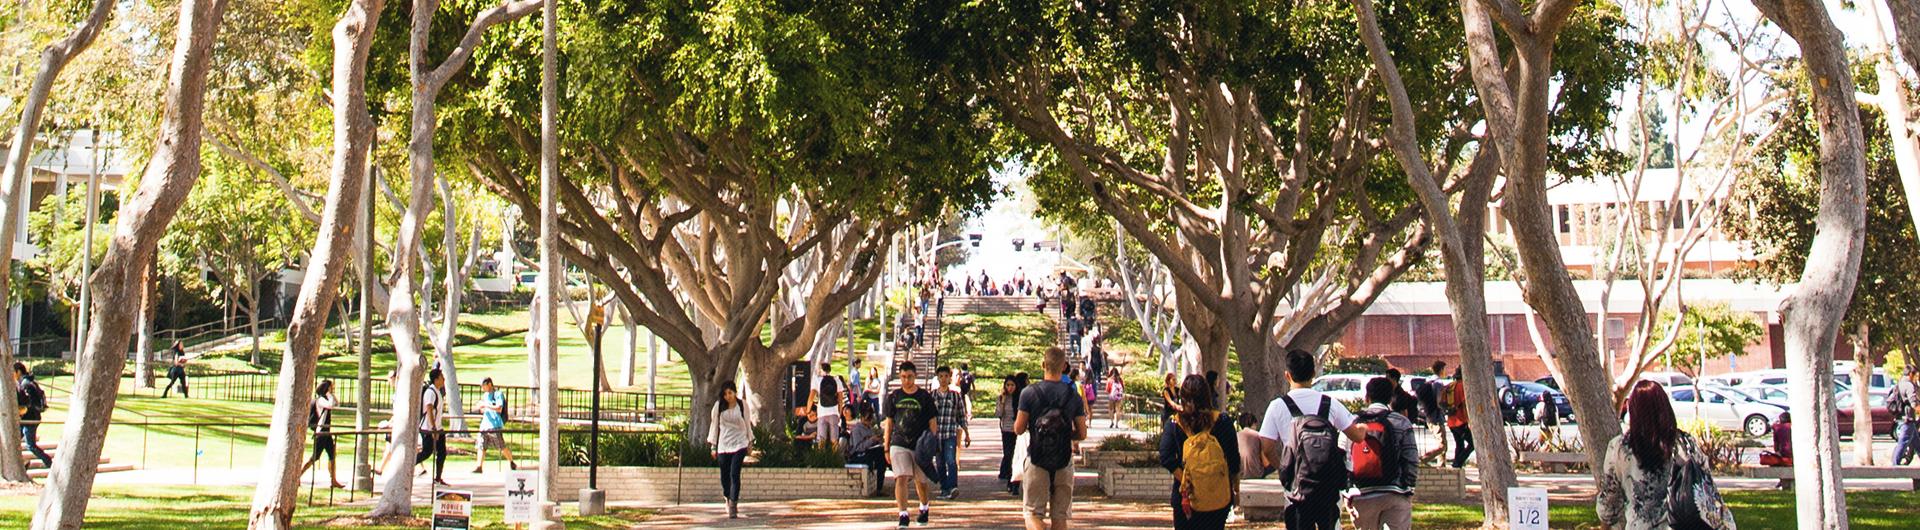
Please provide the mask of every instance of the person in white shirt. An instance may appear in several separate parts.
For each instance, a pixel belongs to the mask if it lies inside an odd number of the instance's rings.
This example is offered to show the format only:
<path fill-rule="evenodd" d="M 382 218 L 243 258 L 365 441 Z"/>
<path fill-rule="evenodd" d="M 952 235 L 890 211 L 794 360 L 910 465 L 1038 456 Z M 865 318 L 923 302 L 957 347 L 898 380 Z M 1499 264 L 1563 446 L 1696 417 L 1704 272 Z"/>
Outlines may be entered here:
<path fill-rule="evenodd" d="M 740 495 L 740 479 L 741 467 L 753 441 L 752 423 L 746 410 L 744 402 L 739 399 L 735 383 L 731 380 L 721 383 L 722 395 L 713 408 L 707 442 L 711 446 L 713 455 L 719 463 L 721 483 L 730 518 L 738 518 L 738 502 Z"/>
<path fill-rule="evenodd" d="M 1292 448 L 1294 442 L 1292 435 L 1294 419 L 1288 401 L 1305 414 L 1317 414 L 1324 403 L 1332 400 L 1311 387 L 1318 363 L 1312 354 L 1298 349 L 1289 351 L 1286 359 L 1288 376 L 1292 389 L 1269 404 L 1262 420 L 1260 433 L 1263 458 L 1277 467 L 1282 465 L 1282 447 Z M 1310 502 L 1291 502 L 1286 509 L 1287 528 L 1334 528 L 1339 516 L 1338 495 L 1327 496 L 1323 496 Z M 1367 432 L 1364 426 L 1355 424 L 1353 414 L 1337 402 L 1326 403 L 1326 420 L 1353 442 L 1361 441 Z"/>
<path fill-rule="evenodd" d="M 337 480 L 336 461 L 336 442 L 330 431 L 332 422 L 332 411 L 337 407 L 337 400 L 333 394 L 333 381 L 324 379 L 316 388 L 310 411 L 308 425 L 313 437 L 313 447 L 311 456 L 303 466 L 301 473 L 305 474 L 325 453 L 331 487 L 337 489 L 346 487 Z"/>
<path fill-rule="evenodd" d="M 429 381 L 422 393 L 420 427 L 421 445 L 415 459 L 415 466 L 425 463 L 428 456 L 435 457 L 432 473 L 434 484 L 442 486 L 449 486 L 443 479 L 443 470 L 447 452 L 446 445 L 446 434 L 443 429 L 442 398 L 444 383 L 439 370 L 432 370 L 428 372 Z"/>

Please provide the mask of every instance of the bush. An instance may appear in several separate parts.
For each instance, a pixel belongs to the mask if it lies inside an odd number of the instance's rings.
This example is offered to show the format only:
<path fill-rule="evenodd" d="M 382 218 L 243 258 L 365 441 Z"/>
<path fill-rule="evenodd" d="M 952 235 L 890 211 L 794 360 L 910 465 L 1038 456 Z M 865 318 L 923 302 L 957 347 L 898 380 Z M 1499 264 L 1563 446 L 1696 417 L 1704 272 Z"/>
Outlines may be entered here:
<path fill-rule="evenodd" d="M 696 453 L 713 465 L 704 445 L 682 447 L 683 435 L 676 432 L 619 432 L 601 431 L 600 436 L 599 456 L 601 466 L 614 466 L 671 467 L 679 465 L 683 454 L 691 456 Z M 561 465 L 582 466 L 589 464 L 589 434 L 580 432 L 563 433 L 560 443 Z M 688 458 L 688 465 L 696 465 L 693 458 Z"/>
<path fill-rule="evenodd" d="M 759 455 L 753 467 L 833 468 L 845 467 L 845 458 L 826 444 L 817 444 L 813 447 L 804 449 L 795 444 L 786 432 L 771 432 L 755 427 L 755 449 Z"/>
<path fill-rule="evenodd" d="M 1128 435 L 1116 435 L 1107 437 L 1101 440 L 1097 447 L 1098 451 L 1153 451 L 1158 449 L 1146 441 Z"/>

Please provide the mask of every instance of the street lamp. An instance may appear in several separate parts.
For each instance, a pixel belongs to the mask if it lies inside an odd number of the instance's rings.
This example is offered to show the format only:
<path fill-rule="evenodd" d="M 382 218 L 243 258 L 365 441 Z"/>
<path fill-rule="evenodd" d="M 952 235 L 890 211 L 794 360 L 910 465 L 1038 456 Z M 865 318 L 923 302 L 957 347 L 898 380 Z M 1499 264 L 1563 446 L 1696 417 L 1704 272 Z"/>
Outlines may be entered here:
<path fill-rule="evenodd" d="M 580 494 L 581 504 L 580 509 L 583 515 L 596 515 L 605 512 L 604 494 L 597 487 L 598 454 L 600 423 L 602 379 L 602 340 L 606 327 L 605 305 L 596 301 L 591 306 L 587 320 L 587 332 L 592 355 L 593 387 L 590 406 L 589 479 L 588 489 Z"/>

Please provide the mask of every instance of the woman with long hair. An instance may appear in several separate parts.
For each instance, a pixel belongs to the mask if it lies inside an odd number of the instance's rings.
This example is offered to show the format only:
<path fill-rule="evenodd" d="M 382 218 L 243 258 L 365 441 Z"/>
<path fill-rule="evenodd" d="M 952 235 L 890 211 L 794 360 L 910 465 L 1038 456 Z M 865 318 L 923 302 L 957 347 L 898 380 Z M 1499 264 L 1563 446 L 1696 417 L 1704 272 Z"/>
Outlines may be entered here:
<path fill-rule="evenodd" d="M 1118 368 L 1109 368 L 1104 381 L 1105 387 L 1104 391 L 1107 395 L 1111 414 L 1110 428 L 1119 428 L 1125 403 L 1124 383 Z"/>
<path fill-rule="evenodd" d="M 728 380 L 721 383 L 722 393 L 711 414 L 710 427 L 707 439 L 720 470 L 720 479 L 730 518 L 737 518 L 740 493 L 740 481 L 741 467 L 753 441 L 752 424 L 744 403 L 740 400 L 735 382 Z"/>
<path fill-rule="evenodd" d="M 332 420 L 331 414 L 338 402 L 333 393 L 334 383 L 330 380 L 322 380 L 315 390 L 315 396 L 311 404 L 308 425 L 313 437 L 313 447 L 311 456 L 304 464 L 301 473 L 306 473 L 325 453 L 331 488 L 337 489 L 346 487 L 337 480 L 336 463 L 336 443 L 334 437 L 330 432 Z"/>
<path fill-rule="evenodd" d="M 1605 527 L 1632 530 L 1659 530 L 1700 525 L 1717 529 L 1735 529 L 1734 519 L 1721 500 L 1709 474 L 1708 460 L 1692 437 L 1678 428 L 1668 394 L 1659 383 L 1644 380 L 1635 384 L 1626 403 L 1627 430 L 1608 444 L 1596 502 L 1597 517 Z"/>
<path fill-rule="evenodd" d="M 1173 473 L 1175 479 L 1171 496 L 1175 529 L 1224 529 L 1231 507 L 1231 500 L 1238 490 L 1241 458 L 1234 420 L 1221 413 L 1215 393 L 1204 377 L 1190 374 L 1181 384 L 1178 391 L 1180 410 L 1163 428 L 1159 446 L 1159 460 L 1163 467 Z M 1204 434 L 1210 435 L 1217 447 L 1188 447 L 1189 439 Z M 1187 454 L 1208 455 L 1212 451 L 1218 451 L 1219 461 L 1186 462 Z M 1194 440 L 1195 444 L 1205 444 L 1204 440 Z"/>

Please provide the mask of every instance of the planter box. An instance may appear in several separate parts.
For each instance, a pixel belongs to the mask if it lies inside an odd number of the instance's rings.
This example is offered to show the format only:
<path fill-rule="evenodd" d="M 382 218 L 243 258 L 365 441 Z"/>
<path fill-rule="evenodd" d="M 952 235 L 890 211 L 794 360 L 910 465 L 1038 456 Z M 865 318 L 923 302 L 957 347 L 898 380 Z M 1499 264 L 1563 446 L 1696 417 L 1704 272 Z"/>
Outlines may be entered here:
<path fill-rule="evenodd" d="M 718 468 L 704 467 L 674 468 L 644 467 L 600 467 L 599 485 L 610 501 L 662 503 L 709 503 L 722 501 Z M 741 501 L 778 501 L 804 499 L 847 499 L 862 498 L 877 479 L 864 468 L 762 468 L 746 467 L 741 474 Z M 558 495 L 560 501 L 575 501 L 579 490 L 587 487 L 589 470 L 585 467 L 561 467 L 556 472 Z"/>
<path fill-rule="evenodd" d="M 1139 451 L 1112 451 L 1088 450 L 1083 452 L 1081 468 L 1098 470 L 1110 466 L 1118 465 L 1125 462 L 1150 461 L 1157 461 L 1158 452 L 1149 450 Z"/>
<path fill-rule="evenodd" d="M 1170 496 L 1173 481 L 1171 473 L 1160 467 L 1130 467 L 1108 466 L 1098 469 L 1098 484 L 1102 491 L 1110 498 L 1165 500 Z"/>

